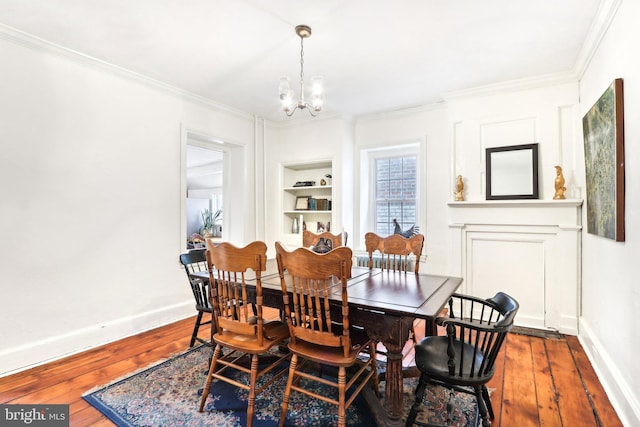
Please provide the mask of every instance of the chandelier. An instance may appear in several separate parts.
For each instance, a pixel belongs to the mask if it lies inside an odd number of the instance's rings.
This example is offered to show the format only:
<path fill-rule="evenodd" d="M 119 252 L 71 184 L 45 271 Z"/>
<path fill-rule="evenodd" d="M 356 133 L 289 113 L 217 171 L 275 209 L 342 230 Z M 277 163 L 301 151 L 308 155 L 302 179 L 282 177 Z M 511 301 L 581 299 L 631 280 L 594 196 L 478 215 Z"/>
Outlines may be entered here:
<path fill-rule="evenodd" d="M 287 116 L 292 116 L 296 109 L 308 109 L 309 113 L 315 117 L 321 111 L 323 104 L 323 95 L 322 77 L 318 76 L 312 77 L 311 104 L 307 103 L 304 96 L 304 47 L 303 43 L 304 39 L 311 36 L 311 27 L 304 25 L 299 25 L 295 27 L 296 34 L 300 37 L 301 44 L 300 61 L 300 95 L 296 105 L 293 106 L 292 92 L 289 85 L 290 80 L 289 77 L 281 77 L 279 87 L 279 94 L 281 105 Z"/>

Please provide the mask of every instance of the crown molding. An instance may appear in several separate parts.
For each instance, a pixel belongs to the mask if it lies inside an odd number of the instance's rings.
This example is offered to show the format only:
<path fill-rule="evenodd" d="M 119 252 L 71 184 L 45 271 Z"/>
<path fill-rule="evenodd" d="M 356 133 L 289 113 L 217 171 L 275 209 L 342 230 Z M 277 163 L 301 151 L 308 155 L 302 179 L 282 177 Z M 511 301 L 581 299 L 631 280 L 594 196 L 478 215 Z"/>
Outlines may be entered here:
<path fill-rule="evenodd" d="M 578 79 L 581 80 L 586 70 L 608 30 L 623 0 L 602 0 L 598 10 L 581 48 L 574 68 Z"/>
<path fill-rule="evenodd" d="M 572 71 L 567 72 L 555 73 L 542 75 L 521 79 L 516 79 L 488 85 L 480 86 L 473 88 L 458 91 L 454 91 L 443 94 L 443 98 L 448 102 L 464 98 L 492 95 L 499 93 L 503 93 L 523 90 L 534 89 L 542 87 L 568 83 L 577 83 L 578 79 L 576 74 Z"/>
<path fill-rule="evenodd" d="M 373 120 L 378 120 L 388 118 L 401 117 L 412 114 L 418 114 L 424 112 L 439 110 L 446 108 L 446 103 L 442 101 L 438 102 L 396 109 L 390 111 L 386 111 L 367 114 L 357 116 L 356 118 L 358 122 Z"/>
<path fill-rule="evenodd" d="M 134 81 L 188 101 L 194 102 L 219 111 L 231 114 L 241 118 L 253 121 L 255 116 L 248 113 L 176 87 L 130 70 L 59 45 L 0 23 L 0 38 L 28 48 L 48 53 L 74 61 Z"/>

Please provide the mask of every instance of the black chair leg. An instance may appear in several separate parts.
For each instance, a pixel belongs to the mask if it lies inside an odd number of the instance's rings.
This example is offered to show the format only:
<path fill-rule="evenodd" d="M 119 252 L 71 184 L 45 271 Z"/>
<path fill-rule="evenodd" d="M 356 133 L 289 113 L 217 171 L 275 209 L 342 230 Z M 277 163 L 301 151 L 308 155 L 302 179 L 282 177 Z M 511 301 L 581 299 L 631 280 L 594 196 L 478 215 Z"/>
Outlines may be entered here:
<path fill-rule="evenodd" d="M 485 404 L 481 386 L 475 386 L 475 392 L 479 413 L 482 419 L 482 427 L 490 427 L 491 424 L 488 418 L 487 408 Z"/>
<path fill-rule="evenodd" d="M 406 427 L 411 427 L 414 423 L 424 396 L 427 384 L 427 379 L 421 376 L 417 387 L 415 393 L 416 398 L 408 414 L 406 423 Z"/>
<path fill-rule="evenodd" d="M 482 394 L 488 411 L 489 417 L 492 421 L 495 418 L 490 398 L 489 393 L 487 388 L 484 384 L 482 387 Z"/>
<path fill-rule="evenodd" d="M 203 312 L 199 310 L 198 314 L 194 327 L 190 343 L 190 347 L 193 347 L 195 343 L 199 328 L 203 314 Z"/>

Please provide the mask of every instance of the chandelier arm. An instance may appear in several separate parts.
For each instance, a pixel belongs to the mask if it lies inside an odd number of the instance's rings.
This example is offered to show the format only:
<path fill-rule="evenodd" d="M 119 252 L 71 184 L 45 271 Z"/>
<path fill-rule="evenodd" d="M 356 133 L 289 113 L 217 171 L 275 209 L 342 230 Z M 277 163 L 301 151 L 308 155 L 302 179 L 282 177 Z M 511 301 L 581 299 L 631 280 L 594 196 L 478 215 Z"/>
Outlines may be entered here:
<path fill-rule="evenodd" d="M 290 112 L 285 111 L 285 114 L 289 117 L 291 117 L 298 108 L 297 104 L 294 108 L 289 111 Z"/>

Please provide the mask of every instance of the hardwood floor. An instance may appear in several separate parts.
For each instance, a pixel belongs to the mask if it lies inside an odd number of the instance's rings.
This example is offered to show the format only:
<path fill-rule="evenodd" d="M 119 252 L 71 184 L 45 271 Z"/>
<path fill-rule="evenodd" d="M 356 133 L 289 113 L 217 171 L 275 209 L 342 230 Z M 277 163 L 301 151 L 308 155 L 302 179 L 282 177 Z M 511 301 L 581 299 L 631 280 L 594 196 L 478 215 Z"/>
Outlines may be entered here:
<path fill-rule="evenodd" d="M 576 337 L 554 336 L 545 338 L 511 332 L 500 354 L 496 374 L 488 386 L 493 389 L 491 397 L 496 417 L 492 424 L 496 427 L 557 426 L 606 427 L 622 426 Z M 188 348 L 194 317 L 103 346 L 0 379 L 0 403 L 24 403 L 28 404 L 59 403 L 70 403 L 70 426 L 112 426 L 113 424 L 82 399 L 81 395 L 89 389 L 107 383 Z M 409 365 L 413 358 L 410 354 L 404 361 Z"/>

